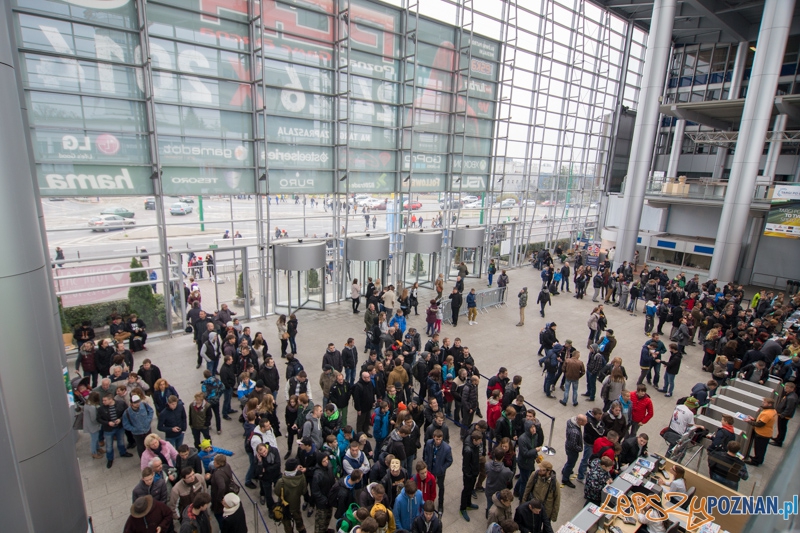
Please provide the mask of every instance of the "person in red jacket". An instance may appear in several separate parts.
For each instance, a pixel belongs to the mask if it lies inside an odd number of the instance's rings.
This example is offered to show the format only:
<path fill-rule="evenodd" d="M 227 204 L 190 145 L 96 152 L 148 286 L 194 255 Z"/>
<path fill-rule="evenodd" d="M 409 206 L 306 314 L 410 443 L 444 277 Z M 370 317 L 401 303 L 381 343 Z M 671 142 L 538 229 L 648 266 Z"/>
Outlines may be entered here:
<path fill-rule="evenodd" d="M 615 445 L 619 442 L 620 438 L 619 434 L 615 431 L 611 430 L 604 436 L 598 437 L 595 441 L 592 448 L 592 459 L 605 456 L 609 458 L 613 461 L 615 458 Z"/>
<path fill-rule="evenodd" d="M 413 478 L 417 485 L 418 489 L 422 491 L 423 502 L 429 501 L 434 502 L 437 495 L 437 481 L 434 475 L 429 472 L 426 463 L 420 460 L 416 462 L 415 468 L 417 473 Z"/>
<path fill-rule="evenodd" d="M 654 413 L 652 400 L 647 393 L 647 387 L 643 384 L 638 384 L 636 394 L 631 396 L 631 420 L 632 422 L 630 432 L 631 435 L 637 435 L 639 427 L 647 423 L 652 418 Z"/>
<path fill-rule="evenodd" d="M 495 431 L 494 430 L 502 412 L 502 400 L 501 402 L 502 395 L 501 391 L 494 389 L 487 403 L 486 418 L 487 423 L 491 431 Z"/>

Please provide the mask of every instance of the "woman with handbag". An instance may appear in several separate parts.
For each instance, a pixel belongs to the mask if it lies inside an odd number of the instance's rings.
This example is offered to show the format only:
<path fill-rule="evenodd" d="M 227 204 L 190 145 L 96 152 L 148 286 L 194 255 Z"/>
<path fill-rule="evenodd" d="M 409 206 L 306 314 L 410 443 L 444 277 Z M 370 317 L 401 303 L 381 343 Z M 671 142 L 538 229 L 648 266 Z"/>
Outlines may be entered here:
<path fill-rule="evenodd" d="M 288 347 L 289 335 L 287 331 L 287 322 L 286 315 L 282 314 L 277 318 L 276 324 L 278 331 L 280 341 L 281 345 L 281 357 L 284 358 L 286 357 L 287 347 Z"/>

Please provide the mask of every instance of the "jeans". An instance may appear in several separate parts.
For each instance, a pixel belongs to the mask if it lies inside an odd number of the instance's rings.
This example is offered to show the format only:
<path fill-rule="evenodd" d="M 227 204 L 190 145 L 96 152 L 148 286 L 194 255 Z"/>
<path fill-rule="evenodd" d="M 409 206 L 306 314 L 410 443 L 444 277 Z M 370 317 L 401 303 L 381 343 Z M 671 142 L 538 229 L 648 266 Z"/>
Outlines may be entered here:
<path fill-rule="evenodd" d="M 599 292 L 600 294 L 601 288 L 599 287 L 595 287 L 594 290 L 592 298 L 593 303 L 598 301 L 597 299 Z"/>
<path fill-rule="evenodd" d="M 209 412 L 213 414 L 215 418 L 216 422 L 216 427 L 217 431 L 221 431 L 221 427 L 220 406 L 218 402 L 210 404 L 210 408 Z M 209 418 L 212 415 L 208 414 Z M 210 419 L 208 422 L 210 423 Z"/>
<path fill-rule="evenodd" d="M 544 383 L 544 391 L 547 396 L 551 398 L 550 387 L 555 383 L 556 379 L 556 372 L 547 372 Z"/>
<path fill-rule="evenodd" d="M 231 401 L 232 397 L 233 389 L 225 387 L 223 394 L 223 399 L 222 416 L 226 416 L 232 412 L 231 405 Z"/>
<path fill-rule="evenodd" d="M 177 437 L 168 438 L 164 438 L 177 450 L 178 447 L 182 445 L 184 438 L 185 433 L 181 432 Z"/>
<path fill-rule="evenodd" d="M 661 363 L 655 363 L 651 369 L 653 372 L 653 384 L 657 389 L 660 378 L 661 368 Z M 648 372 L 648 382 L 650 379 L 650 372 Z"/>
<path fill-rule="evenodd" d="M 532 471 L 520 468 L 520 476 L 514 488 L 514 495 L 521 499 L 525 490 L 527 483 L 532 473 Z"/>
<path fill-rule="evenodd" d="M 360 298 L 352 298 L 352 308 L 354 313 L 358 312 L 359 302 L 360 304 Z"/>
<path fill-rule="evenodd" d="M 273 487 L 273 481 L 261 479 L 259 483 L 260 487 L 260 492 L 261 496 L 265 499 L 267 509 L 271 512 L 275 504 L 272 487 Z"/>
<path fill-rule="evenodd" d="M 674 383 L 675 375 L 667 372 L 664 376 L 664 389 L 668 394 L 672 395 L 674 388 Z"/>
<path fill-rule="evenodd" d="M 649 367 L 647 368 L 641 368 L 640 376 L 639 377 L 637 381 L 637 385 L 642 384 L 645 378 L 650 374 L 651 368 Z"/>
<path fill-rule="evenodd" d="M 403 467 L 406 468 L 406 472 L 411 472 L 415 471 L 414 469 L 417 457 L 417 456 L 416 452 L 414 455 L 407 457 L 404 461 Z"/>
<path fill-rule="evenodd" d="M 196 429 L 192 428 L 192 433 L 194 441 L 194 447 L 199 449 L 200 445 L 201 435 L 205 439 L 209 439 L 210 441 L 210 437 L 209 426 L 201 429 Z"/>
<path fill-rule="evenodd" d="M 114 459 L 114 444 L 116 440 L 117 448 L 121 456 L 127 453 L 124 435 L 124 431 L 121 425 L 109 432 L 104 432 L 104 438 L 106 445 L 106 458 L 110 461 Z"/>
<path fill-rule="evenodd" d="M 255 467 L 256 463 L 254 455 L 255 454 L 249 453 L 247 455 L 249 459 L 249 467 L 246 473 L 245 479 L 245 483 L 252 483 L 253 476 L 255 472 Z"/>
<path fill-rule="evenodd" d="M 565 286 L 566 286 L 566 290 L 569 291 L 570 290 L 569 277 L 562 277 L 561 283 L 560 286 L 560 290 L 563 291 Z"/>
<path fill-rule="evenodd" d="M 576 451 L 566 450 L 567 460 L 561 471 L 562 482 L 569 480 L 573 472 L 574 467 L 577 462 L 578 458 L 580 454 L 580 451 Z"/>
<path fill-rule="evenodd" d="M 460 499 L 460 510 L 463 511 L 469 508 L 472 503 L 471 496 L 477 480 L 477 474 L 473 475 L 463 475 L 463 486 Z"/>
<path fill-rule="evenodd" d="M 296 339 L 294 338 L 297 336 L 292 335 L 288 338 L 291 348 L 291 353 L 297 353 Z"/>
<path fill-rule="evenodd" d="M 446 472 L 436 476 L 438 488 L 438 505 L 439 509 L 443 509 L 444 496 L 445 490 L 445 480 Z"/>
<path fill-rule="evenodd" d="M 563 401 L 565 403 L 567 402 L 570 390 L 572 387 L 572 403 L 577 405 L 578 401 L 578 381 L 566 380 L 565 385 L 565 389 Z"/>
<path fill-rule="evenodd" d="M 587 382 L 587 395 L 590 400 L 594 400 L 595 399 L 597 383 L 597 375 L 587 372 L 586 376 Z"/>
<path fill-rule="evenodd" d="M 428 323 L 426 329 L 426 334 L 429 336 L 433 336 L 436 330 L 435 327 L 435 322 L 431 322 L 433 323 Z"/>
<path fill-rule="evenodd" d="M 354 385 L 355 381 L 356 369 L 354 368 L 346 368 L 344 369 L 345 373 L 345 380 L 352 388 Z"/>
<path fill-rule="evenodd" d="M 738 482 L 731 481 L 724 477 L 712 471 L 710 474 L 711 479 L 734 490 L 738 490 Z"/>
<path fill-rule="evenodd" d="M 102 432 L 102 430 L 98 430 L 97 432 L 90 434 L 91 438 L 91 453 L 94 455 L 98 453 L 99 443 Z"/>
<path fill-rule="evenodd" d="M 491 286 L 492 286 L 493 282 L 493 276 L 495 276 L 491 273 L 489 273 L 488 276 L 488 285 Z"/>
<path fill-rule="evenodd" d="M 218 371 L 217 373 L 218 360 L 214 360 L 210 361 L 206 361 L 206 367 L 212 374 L 212 376 L 217 375 Z"/>
<path fill-rule="evenodd" d="M 597 340 L 599 337 L 599 329 L 592 329 L 590 328 L 588 339 L 588 344 L 592 344 L 597 342 Z"/>
<path fill-rule="evenodd" d="M 588 467 L 589 460 L 593 452 L 593 445 L 584 443 L 584 447 L 583 454 L 579 467 L 578 472 L 578 480 L 584 480 L 585 478 L 586 471 Z"/>

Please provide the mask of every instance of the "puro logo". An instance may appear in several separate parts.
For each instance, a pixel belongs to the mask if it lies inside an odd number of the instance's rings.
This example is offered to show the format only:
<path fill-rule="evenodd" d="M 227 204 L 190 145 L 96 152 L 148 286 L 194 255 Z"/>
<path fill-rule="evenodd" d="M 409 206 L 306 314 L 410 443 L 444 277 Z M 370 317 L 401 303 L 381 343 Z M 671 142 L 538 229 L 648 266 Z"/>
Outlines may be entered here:
<path fill-rule="evenodd" d="M 300 178 L 300 172 L 295 173 L 295 178 L 280 178 L 278 182 L 280 187 L 294 191 L 295 190 L 313 190 L 315 186 L 315 182 L 313 178 Z"/>
<path fill-rule="evenodd" d="M 129 3 L 130 0 L 64 0 L 66 3 L 82 7 L 105 10 L 116 9 Z"/>

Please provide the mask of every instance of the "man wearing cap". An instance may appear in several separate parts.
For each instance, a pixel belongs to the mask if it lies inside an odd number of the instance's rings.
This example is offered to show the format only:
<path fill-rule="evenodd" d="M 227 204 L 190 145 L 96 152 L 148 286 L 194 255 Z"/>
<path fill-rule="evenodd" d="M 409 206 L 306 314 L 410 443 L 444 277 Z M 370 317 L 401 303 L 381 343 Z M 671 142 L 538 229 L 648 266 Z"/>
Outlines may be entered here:
<path fill-rule="evenodd" d="M 136 499 L 130 509 L 130 515 L 126 522 L 124 529 L 124 533 L 165 533 L 172 530 L 173 525 L 172 522 L 173 518 L 172 513 L 167 505 L 159 501 L 154 500 L 152 496 L 148 495 Z"/>
<path fill-rule="evenodd" d="M 138 454 L 140 458 L 145 448 L 144 442 L 146 436 L 150 434 L 154 411 L 152 407 L 146 403 L 142 403 L 141 399 L 137 394 L 132 394 L 130 408 L 125 410 L 122 415 L 122 425 L 124 429 L 132 433 L 135 441 Z"/>
<path fill-rule="evenodd" d="M 296 459 L 291 458 L 286 461 L 284 474 L 275 485 L 273 492 L 277 497 L 278 501 L 285 501 L 287 509 L 284 509 L 283 521 L 282 522 L 286 533 L 293 533 L 295 526 L 298 532 L 302 533 L 306 531 L 301 510 L 301 499 L 306 492 L 307 484 L 304 474 L 305 468 L 301 467 Z"/>
<path fill-rule="evenodd" d="M 669 452 L 673 448 L 683 434 L 692 427 L 703 427 L 694 425 L 694 417 L 700 405 L 696 398 L 690 396 L 685 401 L 683 405 L 678 405 L 674 411 L 667 431 L 663 435 L 664 439 L 669 443 Z"/>

